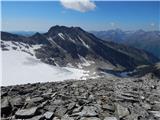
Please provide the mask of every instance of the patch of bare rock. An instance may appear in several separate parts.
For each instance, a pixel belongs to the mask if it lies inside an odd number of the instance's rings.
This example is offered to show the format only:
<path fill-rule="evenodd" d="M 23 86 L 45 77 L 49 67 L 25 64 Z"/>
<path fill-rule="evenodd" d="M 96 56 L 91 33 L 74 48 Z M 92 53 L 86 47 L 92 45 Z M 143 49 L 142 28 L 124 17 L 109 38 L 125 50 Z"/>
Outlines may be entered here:
<path fill-rule="evenodd" d="M 1 87 L 1 119 L 4 120 L 40 120 L 160 120 L 160 80 L 157 78 L 151 78 L 147 76 L 139 78 L 127 78 L 123 79 L 109 80 L 105 78 L 100 78 L 96 80 L 76 81 L 53 82 L 21 85 L 11 86 L 5 87 Z"/>

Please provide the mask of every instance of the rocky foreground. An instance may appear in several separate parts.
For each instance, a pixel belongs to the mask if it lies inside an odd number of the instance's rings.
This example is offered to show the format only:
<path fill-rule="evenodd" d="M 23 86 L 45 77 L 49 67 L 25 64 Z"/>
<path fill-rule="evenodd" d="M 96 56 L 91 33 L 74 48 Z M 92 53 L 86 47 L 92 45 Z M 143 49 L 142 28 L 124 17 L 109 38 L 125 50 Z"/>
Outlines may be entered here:
<path fill-rule="evenodd" d="M 150 75 L 145 76 L 140 78 L 126 78 L 113 80 L 109 80 L 104 78 L 100 78 L 96 80 L 76 81 L 72 81 L 45 83 L 41 83 L 21 85 L 4 87 L 1 87 L 1 114 L 2 120 L 7 119 L 16 119 L 39 120 L 93 120 L 160 120 L 160 79 L 154 78 Z"/>

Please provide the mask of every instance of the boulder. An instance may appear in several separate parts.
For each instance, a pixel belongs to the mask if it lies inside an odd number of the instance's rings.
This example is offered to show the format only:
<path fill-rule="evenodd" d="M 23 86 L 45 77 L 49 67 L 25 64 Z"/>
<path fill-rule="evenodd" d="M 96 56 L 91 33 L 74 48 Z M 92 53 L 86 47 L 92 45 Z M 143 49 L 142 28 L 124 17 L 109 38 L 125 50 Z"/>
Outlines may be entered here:
<path fill-rule="evenodd" d="M 71 116 L 70 118 L 67 114 L 65 115 L 60 119 L 63 120 L 74 120 Z"/>
<path fill-rule="evenodd" d="M 1 98 L 2 98 L 8 95 L 8 92 L 4 91 L 1 91 Z"/>
<path fill-rule="evenodd" d="M 73 103 L 68 104 L 68 108 L 66 109 L 71 110 L 75 107 L 76 103 L 72 102 Z"/>
<path fill-rule="evenodd" d="M 62 120 L 57 117 L 54 117 L 53 120 Z"/>
<path fill-rule="evenodd" d="M 61 106 L 57 108 L 55 114 L 56 116 L 60 117 L 64 116 L 67 111 L 67 109 L 65 107 Z"/>
<path fill-rule="evenodd" d="M 153 111 L 157 111 L 160 110 L 160 102 L 157 102 L 152 105 L 152 109 Z"/>
<path fill-rule="evenodd" d="M 152 113 L 155 117 L 160 118 L 160 111 L 150 111 L 148 112 Z"/>
<path fill-rule="evenodd" d="M 26 100 L 26 104 L 27 104 L 26 108 L 36 107 L 37 106 L 41 103 L 42 103 L 44 99 L 41 97 L 33 97 L 35 98 L 30 98 Z"/>
<path fill-rule="evenodd" d="M 108 104 L 104 104 L 103 106 L 102 104 L 102 108 L 105 110 L 114 111 L 115 109 L 116 108 L 112 105 Z"/>
<path fill-rule="evenodd" d="M 116 105 L 116 112 L 119 118 L 125 117 L 126 116 L 130 114 L 128 110 L 128 108 L 121 106 L 123 105 L 117 104 Z"/>
<path fill-rule="evenodd" d="M 37 115 L 39 116 L 35 116 L 31 118 L 27 119 L 24 120 L 44 120 L 44 116 L 42 115 Z"/>
<path fill-rule="evenodd" d="M 54 105 L 48 105 L 44 106 L 44 109 L 50 111 L 55 112 L 55 111 L 57 107 Z"/>
<path fill-rule="evenodd" d="M 102 120 L 100 118 L 94 117 L 84 117 L 80 118 L 80 120 Z"/>
<path fill-rule="evenodd" d="M 25 102 L 32 103 L 39 103 L 43 101 L 43 98 L 41 97 L 36 97 L 29 99 Z"/>
<path fill-rule="evenodd" d="M 73 113 L 76 113 L 81 111 L 82 109 L 82 107 L 80 106 L 76 107 L 78 108 L 73 109 Z"/>
<path fill-rule="evenodd" d="M 63 101 L 59 99 L 60 100 L 56 99 L 58 100 L 55 100 L 51 103 L 53 104 L 59 106 L 57 105 L 62 105 L 64 102 Z"/>
<path fill-rule="evenodd" d="M 46 111 L 48 112 L 44 113 L 44 117 L 48 120 L 51 120 L 53 117 L 54 113 L 52 112 Z"/>
<path fill-rule="evenodd" d="M 151 109 L 151 105 L 147 103 L 142 103 L 142 107 L 146 109 L 144 110 L 150 110 Z"/>
<path fill-rule="evenodd" d="M 23 109 L 19 110 L 15 113 L 15 117 L 18 118 L 22 119 L 31 118 L 36 115 L 38 108 L 39 107 L 34 107 L 27 109 Z"/>
<path fill-rule="evenodd" d="M 22 107 L 24 104 L 24 99 L 20 97 L 15 97 L 10 100 L 12 106 L 17 107 Z"/>
<path fill-rule="evenodd" d="M 104 120 L 119 120 L 115 117 L 105 117 Z"/>
<path fill-rule="evenodd" d="M 8 99 L 9 98 L 5 98 L 1 100 L 1 115 L 3 116 L 7 116 L 11 113 L 12 109 L 12 107 Z"/>
<path fill-rule="evenodd" d="M 84 106 L 81 112 L 73 114 L 73 115 L 77 116 L 86 117 L 94 117 L 98 115 L 97 110 L 97 108 L 93 106 Z"/>

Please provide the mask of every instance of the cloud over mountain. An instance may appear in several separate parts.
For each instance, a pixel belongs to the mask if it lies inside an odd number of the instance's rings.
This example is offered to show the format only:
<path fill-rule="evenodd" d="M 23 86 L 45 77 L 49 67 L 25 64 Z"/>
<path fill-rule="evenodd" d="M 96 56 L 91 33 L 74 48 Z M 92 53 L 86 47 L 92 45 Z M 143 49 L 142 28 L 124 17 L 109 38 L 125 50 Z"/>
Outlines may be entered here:
<path fill-rule="evenodd" d="M 96 7 L 95 3 L 89 0 L 60 0 L 61 4 L 67 9 L 70 9 L 82 12 L 86 12 L 92 10 L 94 10 Z"/>

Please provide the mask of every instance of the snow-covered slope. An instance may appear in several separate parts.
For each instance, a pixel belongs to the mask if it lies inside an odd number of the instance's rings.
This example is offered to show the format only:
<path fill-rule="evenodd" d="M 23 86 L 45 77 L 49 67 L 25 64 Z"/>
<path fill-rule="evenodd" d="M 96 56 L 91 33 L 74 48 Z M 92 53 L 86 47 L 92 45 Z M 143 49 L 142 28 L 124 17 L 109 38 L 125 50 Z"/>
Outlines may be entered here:
<path fill-rule="evenodd" d="M 60 81 L 70 79 L 83 79 L 88 76 L 88 75 L 87 71 L 82 70 L 74 68 L 68 67 L 61 67 L 49 65 L 44 63 L 37 59 L 34 55 L 34 49 L 38 48 L 38 46 L 30 46 L 29 48 L 23 47 L 25 46 L 24 44 L 20 46 L 21 43 L 19 43 L 15 42 L 19 45 L 16 45 L 10 42 L 3 42 L 3 44 L 5 44 L 9 50 L 5 51 L 1 51 L 2 53 L 2 79 L 1 84 L 2 86 L 11 85 L 22 84 L 39 82 L 58 81 Z"/>

